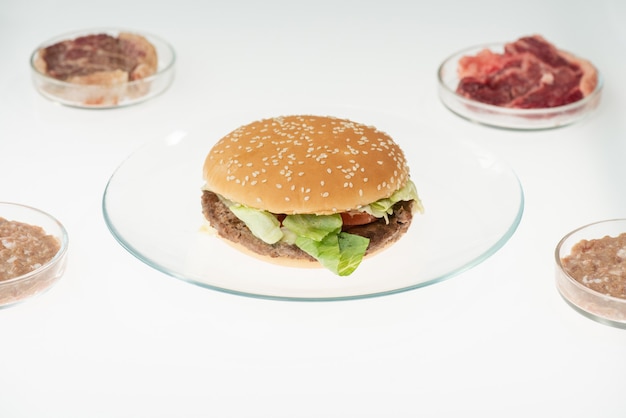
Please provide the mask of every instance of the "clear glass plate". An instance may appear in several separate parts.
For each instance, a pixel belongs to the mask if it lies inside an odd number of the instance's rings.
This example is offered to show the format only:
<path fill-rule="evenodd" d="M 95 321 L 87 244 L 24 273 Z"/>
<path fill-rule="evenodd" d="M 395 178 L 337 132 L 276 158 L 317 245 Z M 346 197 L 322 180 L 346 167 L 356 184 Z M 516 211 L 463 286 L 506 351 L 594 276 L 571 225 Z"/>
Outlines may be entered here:
<path fill-rule="evenodd" d="M 425 213 L 416 216 L 407 234 L 387 250 L 363 261 L 355 273 L 347 277 L 339 277 L 321 268 L 304 269 L 279 266 L 259 260 L 239 252 L 220 239 L 203 231 L 204 220 L 200 201 L 204 158 L 213 144 L 230 130 L 251 120 L 231 125 L 229 129 L 218 127 L 224 120 L 205 125 L 199 132 L 175 132 L 150 142 L 133 153 L 113 174 L 106 187 L 103 198 L 103 214 L 110 231 L 123 247 L 144 263 L 173 277 L 204 287 L 235 294 L 275 299 L 298 300 L 330 300 L 353 299 L 384 295 L 423 287 L 452 277 L 480 263 L 495 253 L 512 236 L 522 217 L 524 202 L 523 191 L 516 175 L 503 161 L 469 141 L 440 135 L 408 120 L 378 115 L 370 119 L 334 114 L 374 125 L 390 134 L 404 150 L 410 164 L 411 174 L 425 206 Z"/>

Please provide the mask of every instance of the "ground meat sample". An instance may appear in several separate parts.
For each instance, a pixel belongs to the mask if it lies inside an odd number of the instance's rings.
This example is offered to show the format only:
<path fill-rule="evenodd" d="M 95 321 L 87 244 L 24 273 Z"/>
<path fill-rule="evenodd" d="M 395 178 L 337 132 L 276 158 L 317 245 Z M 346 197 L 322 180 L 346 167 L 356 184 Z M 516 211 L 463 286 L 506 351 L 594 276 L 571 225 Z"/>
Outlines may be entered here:
<path fill-rule="evenodd" d="M 474 56 L 465 56 L 459 61 L 458 72 L 459 81 L 457 93 L 470 99 L 484 103 L 503 107 L 528 109 L 556 107 L 579 101 L 593 91 L 597 84 L 597 71 L 591 63 L 560 50 L 540 36 L 536 35 L 522 38 L 514 42 L 505 44 L 504 53 L 496 53 L 486 48 Z"/>
<path fill-rule="evenodd" d="M 616 237 L 606 236 L 600 239 L 582 240 L 573 246 L 570 255 L 560 260 L 566 272 L 577 281 L 589 288 L 601 293 L 614 297 L 626 299 L 626 232 Z"/>
<path fill-rule="evenodd" d="M 55 237 L 47 234 L 41 227 L 14 221 L 9 221 L 0 217 L 0 282 L 29 273 L 44 265 L 54 257 L 58 252 L 60 248 L 60 241 Z"/>

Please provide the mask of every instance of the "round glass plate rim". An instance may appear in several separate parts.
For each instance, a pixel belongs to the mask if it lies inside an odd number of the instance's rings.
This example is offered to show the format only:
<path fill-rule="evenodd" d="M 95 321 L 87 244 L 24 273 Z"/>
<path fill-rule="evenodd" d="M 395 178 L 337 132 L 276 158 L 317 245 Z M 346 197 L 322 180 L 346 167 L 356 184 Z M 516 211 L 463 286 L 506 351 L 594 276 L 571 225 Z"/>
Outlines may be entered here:
<path fill-rule="evenodd" d="M 107 208 L 109 196 L 118 173 L 122 170 L 132 157 L 151 147 L 156 143 L 163 142 L 162 138 L 147 142 L 130 154 L 113 172 L 105 187 L 102 199 L 102 211 L 105 222 L 109 230 L 118 243 L 136 258 L 148 266 L 174 278 L 205 288 L 234 295 L 273 300 L 294 301 L 341 301 L 361 299 L 384 296 L 408 291 L 428 286 L 454 277 L 478 265 L 496 253 L 513 235 L 522 219 L 524 208 L 524 192 L 519 179 L 512 169 L 496 156 L 496 160 L 508 169 L 508 173 L 514 178 L 519 201 L 516 212 L 507 229 L 480 254 L 468 260 L 454 269 L 423 281 L 395 288 L 370 292 L 324 296 L 288 295 L 281 295 L 230 288 L 190 277 L 149 257 L 136 247 L 132 240 L 126 239 L 113 220 Z M 243 253 L 241 257 L 249 257 Z M 387 251 L 393 251 L 392 247 Z M 494 155 L 487 151 L 490 155 Z"/>

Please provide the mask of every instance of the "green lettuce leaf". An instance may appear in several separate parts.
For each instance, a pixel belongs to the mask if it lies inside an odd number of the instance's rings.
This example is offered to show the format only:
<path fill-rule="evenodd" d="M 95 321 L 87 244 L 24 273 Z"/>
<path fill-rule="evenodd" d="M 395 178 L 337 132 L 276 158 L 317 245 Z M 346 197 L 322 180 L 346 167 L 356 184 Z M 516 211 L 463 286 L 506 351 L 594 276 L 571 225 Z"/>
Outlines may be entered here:
<path fill-rule="evenodd" d="M 341 232 L 338 236 L 340 251 L 340 256 L 338 268 L 336 274 L 343 276 L 349 275 L 356 270 L 360 264 L 369 245 L 370 239 L 358 235 Z"/>
<path fill-rule="evenodd" d="M 415 184 L 410 180 L 408 180 L 405 186 L 393 193 L 390 197 L 379 200 L 363 207 L 359 209 L 376 217 L 388 219 L 388 216 L 393 213 L 393 205 L 400 201 L 405 201 L 416 200 L 416 209 L 421 212 L 423 212 L 423 208 L 420 201 Z"/>
<path fill-rule="evenodd" d="M 283 232 L 280 227 L 280 223 L 274 215 L 266 211 L 251 208 L 241 204 L 227 203 L 228 206 L 233 213 L 248 226 L 253 235 L 269 244 L 273 244 L 279 241 L 283 238 Z"/>
<path fill-rule="evenodd" d="M 295 245 L 316 259 L 327 269 L 340 276 L 346 276 L 352 273 L 360 264 L 369 244 L 369 239 L 341 231 L 342 223 L 341 214 L 331 215 L 289 215 L 283 221 L 283 226 L 296 235 Z"/>
<path fill-rule="evenodd" d="M 337 274 L 339 270 L 339 261 L 341 256 L 339 243 L 337 234 L 330 234 L 319 241 L 303 236 L 298 236 L 295 243 L 298 247 L 316 259 L 327 269 Z"/>
<path fill-rule="evenodd" d="M 326 268 L 332 272 L 340 276 L 347 276 L 353 273 L 360 264 L 367 249 L 369 244 L 369 239 L 356 235 L 344 232 L 334 233 L 329 234 L 320 241 L 317 241 L 307 237 L 299 236 L 296 240 L 296 245 L 301 249 L 316 259 Z"/>
<path fill-rule="evenodd" d="M 333 233 L 337 234 L 341 230 L 342 224 L 342 220 L 340 214 L 324 215 L 298 214 L 300 215 L 288 215 L 283 221 L 284 226 L 299 236 L 309 238 L 315 241 L 320 241 L 329 234 Z"/>

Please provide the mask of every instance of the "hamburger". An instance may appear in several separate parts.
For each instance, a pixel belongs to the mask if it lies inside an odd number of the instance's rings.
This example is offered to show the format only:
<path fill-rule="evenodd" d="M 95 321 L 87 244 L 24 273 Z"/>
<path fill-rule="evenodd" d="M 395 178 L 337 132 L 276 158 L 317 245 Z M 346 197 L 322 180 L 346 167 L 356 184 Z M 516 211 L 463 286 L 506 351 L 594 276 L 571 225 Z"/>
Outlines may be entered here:
<path fill-rule="evenodd" d="M 263 259 L 290 266 L 322 266 L 340 276 L 348 276 L 359 266 L 363 258 L 379 252 L 398 240 L 409 229 L 414 213 L 424 211 L 415 186 L 410 177 L 405 154 L 389 135 L 373 127 L 345 119 L 327 116 L 291 115 L 260 120 L 237 128 L 219 140 L 208 153 L 203 166 L 202 213 L 218 236 L 236 247 Z"/>

